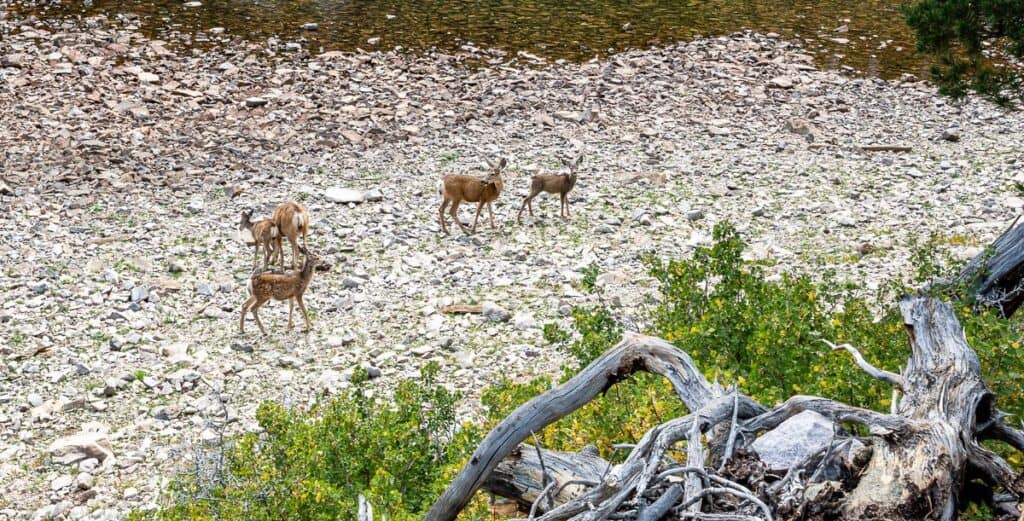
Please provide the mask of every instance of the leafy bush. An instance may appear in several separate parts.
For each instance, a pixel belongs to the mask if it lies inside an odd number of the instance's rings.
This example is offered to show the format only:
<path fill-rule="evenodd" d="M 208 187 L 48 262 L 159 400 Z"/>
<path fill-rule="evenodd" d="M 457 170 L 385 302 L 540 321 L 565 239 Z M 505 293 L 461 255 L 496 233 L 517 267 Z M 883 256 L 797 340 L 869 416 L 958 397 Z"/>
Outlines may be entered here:
<path fill-rule="evenodd" d="M 182 477 L 174 484 L 175 504 L 151 516 L 163 520 L 193 519 L 260 520 L 299 519 L 314 520 L 355 519 L 358 494 L 364 494 L 376 511 L 392 520 L 420 519 L 473 449 L 480 432 L 468 425 L 456 431 L 455 406 L 460 396 L 435 382 L 439 367 L 435 362 L 423 368 L 421 381 L 403 381 L 387 405 L 367 397 L 361 385 L 305 413 L 270 402 L 261 405 L 256 414 L 264 433 L 243 435 L 228 453 L 228 475 L 216 480 L 220 485 L 211 489 L 198 479 Z"/>
<path fill-rule="evenodd" d="M 953 267 L 936 260 L 937 240 L 928 241 L 915 255 L 914 278 L 907 284 L 891 282 L 874 303 L 858 295 L 855 287 L 837 284 L 827 272 L 817 280 L 791 274 L 769 279 L 762 269 L 741 259 L 745 245 L 731 224 L 719 224 L 713 231 L 714 245 L 697 249 L 690 259 L 663 261 L 651 255 L 645 261 L 660 284 L 662 302 L 649 318 L 653 325 L 647 333 L 664 338 L 689 353 L 709 379 L 738 384 L 742 390 L 766 405 L 776 404 L 795 394 L 818 395 L 885 412 L 890 408 L 891 388 L 866 376 L 845 352 L 832 352 L 820 339 L 853 344 L 874 365 L 897 372 L 909 357 L 908 342 L 896 304 L 901 293 L 948 273 Z M 587 406 L 538 434 L 545 446 L 559 450 L 578 450 L 584 443 L 596 444 L 605 456 L 612 455 L 611 444 L 635 442 L 650 427 L 686 412 L 664 379 L 644 374 L 619 384 Z M 1023 328 L 1018 320 L 1007 321 L 990 311 L 973 312 L 966 303 L 959 314 L 969 341 L 979 355 L 988 384 L 998 396 L 1000 408 L 1015 414 L 1024 413 L 1024 397 L 1020 346 Z M 558 344 L 576 363 L 563 367 L 562 382 L 621 339 L 621 328 L 608 310 L 599 306 L 574 310 L 575 338 L 555 327 L 546 329 L 547 337 Z M 545 378 L 525 384 L 502 383 L 482 397 L 492 423 L 501 419 L 518 405 L 549 388 L 552 380 Z M 1010 459 L 1019 464 L 1016 453 Z"/>
<path fill-rule="evenodd" d="M 516 407 L 570 377 L 621 340 L 623 328 L 611 310 L 600 305 L 573 310 L 574 333 L 551 324 L 544 328 L 546 340 L 564 350 L 568 358 L 561 375 L 543 377 L 524 383 L 505 381 L 484 391 L 481 400 L 488 418 L 484 425 L 456 425 L 454 406 L 459 397 L 436 383 L 437 365 L 428 365 L 420 382 L 402 382 L 388 406 L 366 396 L 361 386 L 306 413 L 270 403 L 263 404 L 256 415 L 265 433 L 244 435 L 229 452 L 229 479 L 214 480 L 179 479 L 173 487 L 178 499 L 164 511 L 149 515 L 159 519 L 353 519 L 358 495 L 363 493 L 380 513 L 393 520 L 420 519 L 474 449 L 484 428 L 492 427 Z M 697 249 L 691 258 L 665 261 L 649 255 L 645 261 L 659 285 L 662 301 L 648 318 L 651 333 L 687 351 L 710 379 L 738 384 L 743 391 L 769 406 L 796 394 L 815 394 L 878 410 L 888 410 L 891 388 L 864 375 L 845 352 L 833 353 L 820 340 L 854 344 L 876 366 L 896 371 L 908 358 L 907 338 L 896 305 L 900 293 L 946 274 L 952 267 L 934 260 L 937 241 L 928 242 L 915 256 L 914 280 L 891 284 L 872 303 L 858 294 L 853 287 L 836 284 L 827 272 L 815 280 L 805 276 L 768 277 L 761 268 L 742 260 L 744 245 L 734 227 L 724 223 L 714 227 L 713 246 Z M 667 381 L 643 373 L 617 385 L 585 407 L 536 434 L 544 448 L 577 451 L 587 444 L 595 444 L 604 457 L 617 461 L 626 455 L 613 449 L 615 443 L 635 443 L 653 426 L 687 413 Z M 984 374 L 1002 409 L 1018 416 L 1024 413 L 1024 374 L 1020 348 L 1024 331 L 1019 320 L 1003 320 L 994 312 L 972 310 L 969 303 L 958 304 L 967 337 L 982 362 Z M 489 519 L 485 500 L 479 496 L 462 519 Z M 584 290 L 596 292 L 597 267 L 589 267 Z M 970 519 L 987 519 L 985 508 L 975 507 L 966 514 Z M 1006 451 L 1011 463 L 1021 465 L 1019 453 Z"/>

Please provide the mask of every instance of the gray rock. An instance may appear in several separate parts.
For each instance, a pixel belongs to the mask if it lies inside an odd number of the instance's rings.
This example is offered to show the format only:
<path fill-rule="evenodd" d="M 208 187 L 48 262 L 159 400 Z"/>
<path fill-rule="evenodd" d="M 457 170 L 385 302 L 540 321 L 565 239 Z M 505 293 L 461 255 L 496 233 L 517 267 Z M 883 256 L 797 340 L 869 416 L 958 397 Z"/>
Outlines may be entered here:
<path fill-rule="evenodd" d="M 383 200 L 384 196 L 380 189 L 375 188 L 370 190 L 365 193 L 365 200 L 369 202 L 378 202 Z"/>
<path fill-rule="evenodd" d="M 369 45 L 377 45 L 380 43 L 381 39 L 380 37 L 371 37 L 366 40 Z"/>
<path fill-rule="evenodd" d="M 530 313 L 519 313 L 514 316 L 512 320 L 514 326 L 521 330 L 529 330 L 537 328 L 537 321 Z"/>
<path fill-rule="evenodd" d="M 379 378 L 382 374 L 381 370 L 375 366 L 369 365 L 365 365 L 364 368 L 367 374 L 368 378 L 373 379 Z"/>
<path fill-rule="evenodd" d="M 751 446 L 768 468 L 774 471 L 783 471 L 801 462 L 812 454 L 827 447 L 833 440 L 836 428 L 829 419 L 814 411 L 805 411 L 790 418 L 775 428 L 755 440 Z"/>
<path fill-rule="evenodd" d="M 208 284 L 204 283 L 197 283 L 195 288 L 198 295 L 207 297 L 211 297 L 214 295 L 214 291 Z"/>
<path fill-rule="evenodd" d="M 789 89 L 793 87 L 794 83 L 793 79 L 785 76 L 780 76 L 773 78 L 769 81 L 769 85 L 776 88 Z"/>
<path fill-rule="evenodd" d="M 180 273 L 184 271 L 184 268 L 179 260 L 174 259 L 169 262 L 168 269 L 169 273 Z"/>
<path fill-rule="evenodd" d="M 366 279 L 356 276 L 345 276 L 342 281 L 342 286 L 347 289 L 355 289 L 360 287 L 368 281 Z"/>
<path fill-rule="evenodd" d="M 603 223 L 594 228 L 593 231 L 600 234 L 608 234 L 615 233 L 616 228 L 611 225 Z"/>
<path fill-rule="evenodd" d="M 960 139 L 960 129 L 953 127 L 949 127 L 951 128 L 944 129 L 941 137 L 945 140 L 951 142 L 958 142 Z"/>
<path fill-rule="evenodd" d="M 34 392 L 29 394 L 26 401 L 29 405 L 33 407 L 37 407 L 41 406 L 44 402 L 43 397 L 39 394 Z"/>
<path fill-rule="evenodd" d="M 246 107 L 253 108 L 262 107 L 268 104 L 268 100 L 264 98 L 258 97 L 251 97 L 246 99 L 244 103 Z"/>
<path fill-rule="evenodd" d="M 310 22 L 311 23 L 306 23 L 301 26 L 301 29 L 309 31 L 314 31 L 318 30 L 318 25 L 319 24 Z"/>
<path fill-rule="evenodd" d="M 77 489 L 82 490 L 87 490 L 93 488 L 95 481 L 93 475 L 88 472 L 80 472 L 75 478 L 75 485 Z"/>
<path fill-rule="evenodd" d="M 33 293 L 37 294 L 41 294 L 47 292 L 49 286 L 47 282 L 43 281 L 30 285 L 29 288 Z"/>
<path fill-rule="evenodd" d="M 687 212 L 686 216 L 689 221 L 696 221 L 700 220 L 704 218 L 704 212 L 700 210 L 694 209 Z"/>
<path fill-rule="evenodd" d="M 491 302 L 482 303 L 482 315 L 488 320 L 494 322 L 508 322 L 511 318 L 511 313 L 505 309 Z"/>
<path fill-rule="evenodd" d="M 132 288 L 129 300 L 133 303 L 137 303 L 145 301 L 149 295 L 149 291 L 147 287 L 143 286 L 136 286 Z"/>
<path fill-rule="evenodd" d="M 70 464 L 79 462 L 88 458 L 94 458 L 100 462 L 105 463 L 113 460 L 114 454 L 106 435 L 100 432 L 85 431 L 78 434 L 57 439 L 50 445 L 48 452 L 53 456 L 54 460 L 63 464 Z"/>

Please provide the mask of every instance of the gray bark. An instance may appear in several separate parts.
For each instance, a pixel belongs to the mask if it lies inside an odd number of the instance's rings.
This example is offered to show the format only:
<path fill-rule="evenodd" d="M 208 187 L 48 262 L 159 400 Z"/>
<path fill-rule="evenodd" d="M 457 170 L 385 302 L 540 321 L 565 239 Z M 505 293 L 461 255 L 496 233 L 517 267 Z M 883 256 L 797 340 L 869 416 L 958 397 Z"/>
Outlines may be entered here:
<path fill-rule="evenodd" d="M 1012 225 L 984 251 L 973 259 L 960 274 L 958 282 L 967 284 L 967 292 L 980 303 L 998 309 L 1004 317 L 1010 317 L 1024 302 L 1024 246 L 1024 224 L 1019 225 L 1015 220 Z"/>
<path fill-rule="evenodd" d="M 1024 496 L 1021 479 L 1003 459 L 980 445 L 982 439 L 1002 439 L 1018 449 L 1024 446 L 1024 433 L 1007 425 L 980 376 L 980 364 L 950 306 L 930 297 L 907 297 L 900 304 L 912 350 L 905 370 L 899 375 L 869 366 L 853 348 L 847 348 L 862 369 L 904 393 L 890 414 L 853 407 L 823 398 L 797 395 L 769 411 L 744 395 L 728 393 L 702 376 L 687 355 L 661 340 L 631 335 L 568 382 L 528 402 L 495 427 L 425 519 L 453 520 L 482 482 L 490 492 L 517 499 L 522 505 L 533 504 L 545 486 L 552 491 L 550 505 L 543 504 L 538 521 L 573 520 L 633 519 L 668 512 L 684 519 L 771 519 L 815 511 L 825 519 L 954 520 L 968 479 L 980 479 L 999 493 L 1001 507 Z M 578 408 L 611 385 L 640 369 L 666 376 L 692 413 L 656 426 L 639 441 L 623 463 L 614 467 L 592 456 L 546 452 L 540 457 L 532 446 L 517 446 L 532 432 Z M 724 447 L 734 437 L 736 449 L 746 451 L 758 434 L 771 430 L 787 419 L 808 409 L 834 421 L 837 445 L 853 437 L 841 428 L 846 422 L 866 425 L 870 434 L 863 451 L 843 462 L 846 480 L 820 483 L 822 465 L 835 464 L 831 446 L 794 466 L 782 481 L 757 472 L 757 495 L 729 477 L 742 462 L 730 461 L 720 473 L 706 467 L 704 445 Z M 689 460 L 683 468 L 664 457 L 667 451 L 686 439 Z M 549 477 L 545 478 L 539 470 L 542 457 Z M 574 486 L 551 485 L 549 479 Z"/>

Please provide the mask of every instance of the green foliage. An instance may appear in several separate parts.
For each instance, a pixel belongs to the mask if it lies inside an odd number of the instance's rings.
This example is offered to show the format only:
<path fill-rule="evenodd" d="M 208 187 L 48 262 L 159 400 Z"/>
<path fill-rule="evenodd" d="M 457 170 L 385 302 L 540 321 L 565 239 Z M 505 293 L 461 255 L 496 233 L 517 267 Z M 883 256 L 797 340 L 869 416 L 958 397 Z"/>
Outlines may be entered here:
<path fill-rule="evenodd" d="M 360 381 L 365 375 L 357 375 L 355 388 L 305 413 L 271 402 L 261 404 L 256 417 L 264 433 L 243 435 L 227 453 L 228 466 L 214 479 L 200 479 L 197 472 L 175 482 L 172 491 L 178 500 L 168 508 L 151 516 L 163 520 L 195 519 L 262 520 L 296 519 L 313 520 L 355 519 L 357 512 L 357 496 L 363 493 L 378 514 L 393 520 L 419 520 L 472 450 L 479 431 L 469 425 L 456 429 L 455 405 L 460 396 L 435 382 L 439 367 L 435 362 L 423 369 L 421 381 L 403 381 L 387 404 L 368 397 Z"/>
<path fill-rule="evenodd" d="M 906 334 L 895 303 L 910 288 L 947 275 L 955 268 L 940 251 L 938 236 L 924 243 L 913 256 L 915 278 L 911 281 L 890 283 L 874 303 L 864 298 L 852 287 L 836 284 L 827 272 L 815 280 L 802 276 L 767 277 L 761 268 L 742 261 L 744 243 L 730 224 L 715 226 L 713 246 L 697 249 L 690 259 L 663 261 L 651 256 L 645 259 L 664 299 L 648 318 L 653 325 L 647 333 L 665 338 L 690 354 L 709 379 L 738 384 L 742 390 L 767 406 L 778 403 L 795 394 L 820 395 L 874 410 L 889 411 L 891 389 L 863 374 L 845 352 L 832 352 L 821 340 L 854 344 L 873 365 L 898 372 L 909 356 Z M 558 450 L 578 450 L 586 443 L 596 444 L 605 456 L 612 456 L 610 444 L 635 442 L 650 427 L 686 412 L 663 379 L 642 374 L 616 385 L 592 403 L 537 434 L 544 446 Z M 988 384 L 999 398 L 1001 408 L 1016 415 L 1024 412 L 1024 382 L 1020 346 L 1024 330 L 1018 320 L 1004 321 L 994 312 L 974 310 L 965 302 L 958 311 L 968 339 L 979 355 Z M 620 340 L 622 330 L 608 309 L 595 307 L 574 309 L 575 336 L 562 332 L 548 334 L 577 363 L 564 366 L 563 381 Z M 553 382 L 546 378 L 525 384 L 504 383 L 484 394 L 483 401 L 491 423 L 500 420 L 517 406 L 549 388 Z M 1022 463 L 1016 454 L 1007 454 L 1014 464 Z"/>
<path fill-rule="evenodd" d="M 523 383 L 504 381 L 482 392 L 486 423 L 457 427 L 454 410 L 458 395 L 435 383 L 437 365 L 427 366 L 420 381 L 403 381 L 387 405 L 365 394 L 365 372 L 354 374 L 355 389 L 306 413 L 265 402 L 256 414 L 264 433 L 242 436 L 227 454 L 228 470 L 215 479 L 198 479 L 199 472 L 177 480 L 172 491 L 177 499 L 165 510 L 147 516 L 165 520 L 192 519 L 354 519 L 358 494 L 366 495 L 378 512 L 393 520 L 419 519 L 465 461 L 483 433 L 522 404 L 570 378 L 622 339 L 623 327 L 609 308 L 602 305 L 573 309 L 574 332 L 549 323 L 544 329 L 545 339 L 565 352 L 569 360 L 558 377 L 547 376 Z M 943 241 L 935 236 L 913 255 L 915 280 L 889 284 L 874 303 L 825 272 L 815 279 L 791 275 L 768 277 L 763 268 L 743 261 L 744 244 L 734 227 L 724 223 L 715 227 L 712 246 L 698 248 L 689 259 L 662 260 L 650 255 L 645 260 L 663 298 L 644 322 L 652 325 L 647 333 L 665 338 L 690 354 L 709 379 L 738 384 L 743 391 L 768 406 L 796 394 L 814 394 L 877 410 L 889 410 L 890 388 L 864 375 L 845 352 L 832 353 L 820 340 L 854 344 L 874 365 L 897 372 L 908 358 L 907 339 L 895 302 L 909 288 L 947 275 L 955 266 L 936 255 Z M 536 434 L 539 442 L 548 449 L 576 451 L 590 443 L 605 457 L 618 462 L 625 456 L 612 447 L 613 443 L 636 443 L 651 427 L 687 412 L 665 379 L 640 373 L 616 385 L 581 409 Z M 1003 410 L 1018 416 L 1024 413 L 1024 373 L 1020 350 L 1024 331 L 1018 320 L 1003 320 L 994 312 L 973 309 L 970 302 L 956 303 L 967 338 L 980 357 L 986 379 Z M 479 496 L 463 519 L 487 519 L 486 500 Z M 975 505 L 964 516 L 984 520 L 990 512 Z M 595 289 L 598 269 L 592 265 L 583 275 Z M 1003 451 L 1013 465 L 1022 465 L 1018 452 Z"/>
<path fill-rule="evenodd" d="M 1024 77 L 1019 69 L 995 65 L 991 59 L 991 51 L 995 49 L 1007 56 L 1019 58 L 1024 57 L 1024 3 L 1019 0 L 921 0 L 905 9 L 907 23 L 916 33 L 918 50 L 935 56 L 940 63 L 932 68 L 932 74 L 943 93 L 960 98 L 971 89 L 1001 104 L 1009 104 L 1013 98 L 1024 102 Z"/>

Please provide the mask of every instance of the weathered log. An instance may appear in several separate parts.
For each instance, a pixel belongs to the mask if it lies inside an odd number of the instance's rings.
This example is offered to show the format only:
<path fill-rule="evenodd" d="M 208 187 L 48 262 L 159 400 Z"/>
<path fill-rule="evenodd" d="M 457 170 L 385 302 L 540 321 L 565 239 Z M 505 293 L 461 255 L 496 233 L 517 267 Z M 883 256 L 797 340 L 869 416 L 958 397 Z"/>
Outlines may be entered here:
<path fill-rule="evenodd" d="M 527 444 L 521 444 L 490 473 L 483 485 L 484 490 L 499 496 L 516 500 L 522 508 L 529 509 L 539 499 L 542 491 L 553 482 L 554 488 L 550 498 L 553 504 L 563 504 L 579 496 L 586 488 L 585 483 L 597 484 L 612 467 L 609 463 L 592 452 L 568 453 L 543 450 Z M 541 464 L 543 458 L 543 469 Z"/>
<path fill-rule="evenodd" d="M 826 519 L 953 520 L 966 494 L 977 495 L 966 487 L 968 480 L 979 479 L 987 483 L 987 501 L 1005 511 L 1008 498 L 1018 502 L 1024 495 L 1022 480 L 1002 458 L 978 444 L 980 439 L 1001 439 L 1020 449 L 1024 444 L 1024 433 L 1007 425 L 981 378 L 979 360 L 969 345 L 951 307 L 931 297 L 906 297 L 900 304 L 912 350 L 906 368 L 900 376 L 869 365 L 853 347 L 843 346 L 867 373 L 902 389 L 903 397 L 888 415 L 816 397 L 797 396 L 768 411 L 742 394 L 732 395 L 702 378 L 687 355 L 660 340 L 637 336 L 628 337 L 569 382 L 526 403 L 491 432 L 470 461 L 428 515 L 427 519 L 453 519 L 476 486 L 476 480 L 487 480 L 489 491 L 503 490 L 523 503 L 537 500 L 546 481 L 537 471 L 540 457 L 528 464 L 531 450 L 525 445 L 503 463 L 504 475 L 490 472 L 514 447 L 504 450 L 507 443 L 518 444 L 531 432 L 570 412 L 634 370 L 647 370 L 667 377 L 692 413 L 657 426 L 644 435 L 621 465 L 606 468 L 596 485 L 577 487 L 568 494 L 552 494 L 551 507 L 538 520 L 634 518 L 670 511 L 682 519 L 772 519 L 776 512 L 817 512 Z M 832 444 L 796 465 L 779 483 L 758 482 L 760 497 L 704 466 L 702 443 L 727 445 L 733 437 L 738 451 L 747 449 L 758 433 L 771 430 L 793 415 L 811 409 L 836 423 L 836 444 L 853 442 L 838 426 L 849 421 L 867 426 L 871 435 L 854 463 L 843 480 L 824 483 L 825 489 L 807 487 L 822 477 L 822 466 L 832 460 Z M 564 466 L 556 453 L 544 452 L 545 463 L 567 469 L 550 478 L 575 483 L 590 483 L 601 464 L 579 464 L 579 455 L 567 455 Z M 667 450 L 687 439 L 689 460 L 684 468 L 664 458 Z M 533 467 L 518 487 L 510 485 L 523 468 Z M 816 501 L 833 501 L 807 509 L 803 508 Z M 681 485 L 674 474 L 686 474 Z"/>
<path fill-rule="evenodd" d="M 1024 224 L 1020 224 L 1015 220 L 1011 226 L 987 248 L 969 262 L 957 278 L 957 282 L 966 284 L 968 293 L 979 303 L 999 310 L 1003 317 L 1009 318 L 1024 302 Z"/>
<path fill-rule="evenodd" d="M 616 383 L 641 370 L 660 375 L 668 379 L 679 397 L 690 410 L 698 410 L 714 397 L 723 395 L 724 390 L 716 384 L 711 384 L 696 367 L 689 355 L 660 339 L 638 335 L 627 335 L 622 342 L 597 359 L 570 380 L 519 407 L 488 434 L 467 463 L 425 517 L 425 521 L 451 521 L 463 509 L 483 483 L 490 472 L 531 433 L 537 431 L 581 407 Z M 747 398 L 747 406 L 757 406 Z"/>

